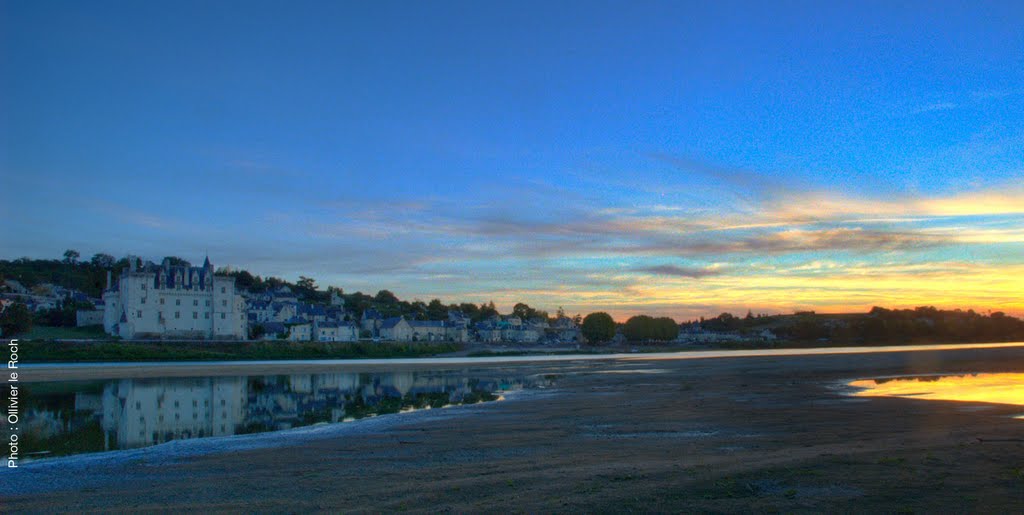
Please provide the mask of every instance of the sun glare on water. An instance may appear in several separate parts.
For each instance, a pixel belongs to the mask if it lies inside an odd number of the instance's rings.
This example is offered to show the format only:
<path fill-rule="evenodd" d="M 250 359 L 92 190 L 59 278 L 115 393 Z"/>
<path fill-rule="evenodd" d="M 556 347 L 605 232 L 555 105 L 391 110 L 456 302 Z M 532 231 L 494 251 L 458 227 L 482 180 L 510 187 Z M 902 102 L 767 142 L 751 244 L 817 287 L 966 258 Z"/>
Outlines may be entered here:
<path fill-rule="evenodd" d="M 853 395 L 863 397 L 899 397 L 932 400 L 996 403 L 1024 406 L 1024 373 L 982 373 L 966 375 L 946 376 L 934 376 L 860 380 L 851 382 L 850 386 L 862 389 Z"/>

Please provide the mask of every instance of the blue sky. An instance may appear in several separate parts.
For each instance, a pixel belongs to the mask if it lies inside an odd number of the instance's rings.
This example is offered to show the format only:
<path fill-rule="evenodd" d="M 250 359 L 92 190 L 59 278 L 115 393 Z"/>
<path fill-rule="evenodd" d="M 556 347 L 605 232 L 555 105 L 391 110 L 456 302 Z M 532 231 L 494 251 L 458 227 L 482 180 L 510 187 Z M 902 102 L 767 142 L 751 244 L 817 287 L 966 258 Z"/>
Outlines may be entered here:
<path fill-rule="evenodd" d="M 503 310 L 520 300 L 548 309 L 606 310 L 621 318 L 641 311 L 684 318 L 730 311 L 838 310 L 929 304 L 1024 312 L 1024 54 L 1024 5 L 1018 2 L 711 2 L 436 2 L 380 2 L 362 6 L 338 2 L 10 2 L 0 4 L 0 201 L 2 258 L 59 256 L 64 249 L 148 256 L 180 255 L 293 279 L 305 274 L 348 291 L 390 289 L 403 298 L 496 301 Z"/>

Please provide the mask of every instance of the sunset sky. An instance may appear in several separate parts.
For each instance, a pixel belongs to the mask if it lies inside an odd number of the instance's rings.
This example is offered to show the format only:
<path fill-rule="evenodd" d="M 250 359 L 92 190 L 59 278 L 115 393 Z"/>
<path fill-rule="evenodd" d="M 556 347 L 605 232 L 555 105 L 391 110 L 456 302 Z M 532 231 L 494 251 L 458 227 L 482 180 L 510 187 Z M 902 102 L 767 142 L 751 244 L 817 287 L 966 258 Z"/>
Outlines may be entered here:
<path fill-rule="evenodd" d="M 553 312 L 560 305 L 571 313 L 606 310 L 620 320 L 640 312 L 685 319 L 728 312 L 865 311 L 874 305 L 959 307 L 1024 315 L 1024 13 L 1023 2 L 527 2 L 100 2 L 8 1 L 0 7 L 0 258 L 58 258 L 64 250 L 203 260 L 294 280 L 303 274 L 350 292 L 390 289 L 403 299 L 495 302 L 504 313 L 518 300 Z"/>

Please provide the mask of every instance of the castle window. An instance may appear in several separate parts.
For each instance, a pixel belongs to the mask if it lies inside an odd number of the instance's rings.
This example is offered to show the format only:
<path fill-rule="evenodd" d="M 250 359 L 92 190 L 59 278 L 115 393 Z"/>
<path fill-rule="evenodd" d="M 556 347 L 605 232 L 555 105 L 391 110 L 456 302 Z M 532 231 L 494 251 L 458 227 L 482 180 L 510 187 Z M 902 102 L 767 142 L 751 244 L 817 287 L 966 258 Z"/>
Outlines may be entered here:
<path fill-rule="evenodd" d="M 176 305 L 179 305 L 180 307 L 181 301 L 180 299 L 176 299 Z"/>
<path fill-rule="evenodd" d="M 209 312 L 205 312 L 204 314 L 204 318 L 207 319 L 209 319 L 210 318 L 209 314 L 210 316 Z"/>
<path fill-rule="evenodd" d="M 146 299 L 147 298 L 143 297 L 140 300 L 141 305 L 146 303 Z"/>
<path fill-rule="evenodd" d="M 197 299 L 193 301 L 193 305 L 196 306 L 198 306 L 198 301 Z"/>
<path fill-rule="evenodd" d="M 165 300 L 164 298 L 160 298 L 159 301 L 160 304 L 163 305 L 165 304 Z"/>
<path fill-rule="evenodd" d="M 137 318 L 142 318 L 142 312 L 143 311 L 139 310 L 137 312 Z"/>
<path fill-rule="evenodd" d="M 205 306 L 209 307 L 210 305 L 210 300 L 206 300 L 205 302 Z"/>
<path fill-rule="evenodd" d="M 175 318 L 178 319 L 180 318 L 180 312 L 175 312 Z"/>
<path fill-rule="evenodd" d="M 222 320 L 226 318 L 225 313 L 223 313 L 219 314 L 221 315 L 220 317 Z"/>
<path fill-rule="evenodd" d="M 193 312 L 193 319 L 197 319 L 198 318 L 198 314 L 197 312 Z"/>
<path fill-rule="evenodd" d="M 222 287 L 221 290 L 222 293 L 226 293 L 226 287 Z"/>
<path fill-rule="evenodd" d="M 227 302 L 226 300 L 222 300 L 222 306 L 227 306 Z"/>

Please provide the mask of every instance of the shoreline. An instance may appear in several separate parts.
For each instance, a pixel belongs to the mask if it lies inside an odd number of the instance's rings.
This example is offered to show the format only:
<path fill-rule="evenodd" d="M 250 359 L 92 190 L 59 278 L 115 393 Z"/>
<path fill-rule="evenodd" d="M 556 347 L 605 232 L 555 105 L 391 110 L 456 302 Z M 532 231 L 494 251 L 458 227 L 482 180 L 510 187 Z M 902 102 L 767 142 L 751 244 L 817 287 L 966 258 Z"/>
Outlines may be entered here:
<path fill-rule="evenodd" d="M 945 344 L 839 347 L 715 350 L 639 353 L 532 355 L 469 357 L 382 358 L 354 359 L 191 361 L 46 363 L 18 365 L 25 372 L 23 383 L 154 377 L 153 372 L 160 373 L 159 377 L 187 377 L 199 375 L 221 376 L 238 375 L 272 375 L 286 370 L 295 373 L 312 373 L 320 371 L 347 371 L 461 367 L 468 366 L 520 365 L 532 363 L 586 361 L 672 361 L 735 358 L 842 355 L 847 354 L 873 354 L 995 349 L 1024 347 L 1024 342 L 1003 343 Z"/>

